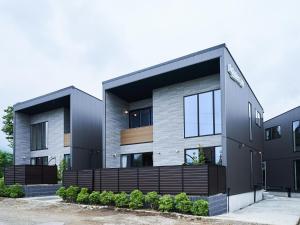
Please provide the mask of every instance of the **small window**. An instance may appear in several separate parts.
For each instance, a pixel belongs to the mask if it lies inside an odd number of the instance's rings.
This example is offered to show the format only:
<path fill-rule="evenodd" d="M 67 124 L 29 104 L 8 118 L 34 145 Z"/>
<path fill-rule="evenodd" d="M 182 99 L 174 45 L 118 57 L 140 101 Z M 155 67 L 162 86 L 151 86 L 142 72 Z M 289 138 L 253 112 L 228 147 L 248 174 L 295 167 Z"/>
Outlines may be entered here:
<path fill-rule="evenodd" d="M 222 147 L 220 146 L 216 146 L 218 147 L 210 147 L 200 148 L 186 149 L 185 152 L 185 163 L 189 165 L 199 164 L 200 154 L 203 154 L 200 152 L 203 152 L 205 159 L 205 163 L 208 164 L 222 165 Z"/>
<path fill-rule="evenodd" d="M 281 136 L 281 126 L 277 126 L 273 127 L 265 129 L 265 140 L 267 141 L 280 138 Z"/>
<path fill-rule="evenodd" d="M 140 167 L 154 166 L 153 165 L 153 154 L 152 152 L 149 152 L 145 153 L 127 154 L 121 155 L 121 168 Z"/>
<path fill-rule="evenodd" d="M 43 156 L 45 157 L 37 157 L 31 158 L 31 165 L 48 165 L 48 156 Z"/>
<path fill-rule="evenodd" d="M 300 151 L 300 121 L 294 121 L 293 124 L 293 147 L 295 152 L 298 151 Z"/>
<path fill-rule="evenodd" d="M 262 116 L 260 112 L 256 110 L 256 125 L 260 127 L 261 127 L 262 123 Z"/>
<path fill-rule="evenodd" d="M 152 125 L 152 108 L 146 108 L 144 109 L 140 109 L 131 111 L 129 114 L 129 127 L 132 128 L 136 128 L 145 126 L 149 126 Z"/>

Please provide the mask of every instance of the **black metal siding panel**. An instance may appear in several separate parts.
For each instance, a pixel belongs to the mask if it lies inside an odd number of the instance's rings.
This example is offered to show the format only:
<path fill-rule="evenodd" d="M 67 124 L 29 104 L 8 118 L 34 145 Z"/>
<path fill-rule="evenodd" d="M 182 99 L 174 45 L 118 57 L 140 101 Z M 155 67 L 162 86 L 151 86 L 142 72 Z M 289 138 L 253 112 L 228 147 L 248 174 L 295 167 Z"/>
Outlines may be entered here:
<path fill-rule="evenodd" d="M 128 193 L 135 189 L 138 189 L 138 169 L 136 168 L 132 168 L 130 169 L 120 169 L 119 172 L 119 191 L 121 192 L 123 191 Z"/>
<path fill-rule="evenodd" d="M 72 169 L 83 169 L 100 168 L 102 164 L 102 130 L 103 108 L 103 102 L 87 94 L 75 89 L 72 93 L 71 98 L 71 105 L 70 109 L 71 117 L 71 129 L 72 163 Z"/>

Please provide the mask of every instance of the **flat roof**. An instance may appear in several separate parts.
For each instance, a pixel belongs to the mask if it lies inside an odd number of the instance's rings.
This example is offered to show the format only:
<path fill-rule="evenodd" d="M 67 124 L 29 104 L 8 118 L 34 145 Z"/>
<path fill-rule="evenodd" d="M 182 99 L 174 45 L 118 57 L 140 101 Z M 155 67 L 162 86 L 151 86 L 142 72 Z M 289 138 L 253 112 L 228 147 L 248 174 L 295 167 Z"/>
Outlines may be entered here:
<path fill-rule="evenodd" d="M 287 114 L 299 108 L 300 108 L 300 106 L 296 106 L 298 107 L 295 107 L 286 111 L 271 118 L 263 122 L 265 123 L 270 121 L 274 119 L 284 115 L 285 114 Z"/>

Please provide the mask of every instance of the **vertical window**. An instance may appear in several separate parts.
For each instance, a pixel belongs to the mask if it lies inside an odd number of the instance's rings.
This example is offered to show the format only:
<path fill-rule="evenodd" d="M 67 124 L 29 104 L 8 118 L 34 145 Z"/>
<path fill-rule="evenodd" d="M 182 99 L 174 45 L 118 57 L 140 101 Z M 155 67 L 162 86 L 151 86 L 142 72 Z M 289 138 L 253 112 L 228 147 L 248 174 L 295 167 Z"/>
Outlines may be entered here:
<path fill-rule="evenodd" d="M 198 100 L 199 102 L 199 122 L 200 136 L 203 135 L 210 135 L 214 133 L 213 120 L 213 92 L 205 92 L 207 93 L 199 94 Z"/>
<path fill-rule="evenodd" d="M 197 107 L 198 107 L 197 99 L 198 99 L 197 95 L 192 95 L 194 96 L 189 96 L 184 98 L 184 109 L 185 121 L 184 119 L 185 127 L 185 137 L 189 137 L 198 136 L 198 111 Z"/>
<path fill-rule="evenodd" d="M 295 186 L 295 191 L 300 191 L 300 160 L 295 160 L 294 163 L 294 176 L 295 182 L 294 180 Z"/>
<path fill-rule="evenodd" d="M 48 132 L 48 122 L 42 122 L 44 123 L 40 123 L 31 125 L 31 150 L 40 150 L 45 149 L 49 146 L 47 146 Z"/>
<path fill-rule="evenodd" d="M 71 159 L 70 154 L 64 154 L 64 160 L 66 164 L 66 168 L 69 170 L 71 167 Z"/>
<path fill-rule="evenodd" d="M 293 124 L 293 148 L 295 152 L 298 151 L 300 151 L 300 121 L 294 121 Z"/>
<path fill-rule="evenodd" d="M 279 138 L 281 137 L 281 126 L 277 126 L 273 127 L 265 129 L 265 140 L 267 141 Z"/>
<path fill-rule="evenodd" d="M 129 127 L 131 128 L 135 128 L 139 127 L 148 126 L 152 125 L 152 108 L 146 108 L 144 109 L 140 109 L 132 111 L 129 114 Z"/>
<path fill-rule="evenodd" d="M 215 147 L 215 164 L 220 165 L 222 165 L 222 152 L 223 154 L 222 150 L 222 147 L 218 146 L 220 147 Z"/>
<path fill-rule="evenodd" d="M 256 110 L 256 122 L 257 126 L 261 127 L 262 123 L 262 116 L 260 112 Z"/>
<path fill-rule="evenodd" d="M 221 129 L 221 124 L 222 126 L 221 121 L 221 92 L 220 90 L 216 90 L 215 92 L 214 90 L 214 111 L 215 123 L 214 121 L 215 129 L 215 133 L 217 134 L 222 132 Z"/>
<path fill-rule="evenodd" d="M 248 111 L 249 125 L 249 140 L 251 141 L 253 140 L 252 127 L 252 105 L 249 101 L 248 106 Z"/>
<path fill-rule="evenodd" d="M 221 120 L 221 94 L 220 90 L 211 91 L 203 93 L 190 96 L 184 97 L 184 119 L 185 137 L 194 137 L 198 136 L 220 134 L 221 132 L 222 123 Z"/>

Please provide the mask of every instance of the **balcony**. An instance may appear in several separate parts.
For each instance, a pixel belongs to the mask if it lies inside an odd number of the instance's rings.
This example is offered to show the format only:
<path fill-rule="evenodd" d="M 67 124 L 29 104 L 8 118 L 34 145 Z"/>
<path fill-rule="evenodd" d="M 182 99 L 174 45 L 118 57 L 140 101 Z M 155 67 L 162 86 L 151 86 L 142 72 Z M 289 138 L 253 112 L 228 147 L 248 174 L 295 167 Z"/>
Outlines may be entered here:
<path fill-rule="evenodd" d="M 70 133 L 65 133 L 64 136 L 64 147 L 70 147 Z"/>
<path fill-rule="evenodd" d="M 122 145 L 137 144 L 142 143 L 153 142 L 153 126 L 144 126 L 146 127 L 133 128 L 122 130 L 121 129 L 120 136 L 120 144 Z"/>

